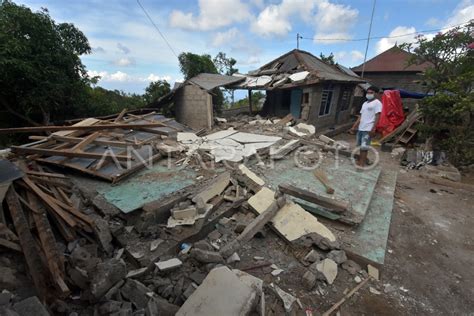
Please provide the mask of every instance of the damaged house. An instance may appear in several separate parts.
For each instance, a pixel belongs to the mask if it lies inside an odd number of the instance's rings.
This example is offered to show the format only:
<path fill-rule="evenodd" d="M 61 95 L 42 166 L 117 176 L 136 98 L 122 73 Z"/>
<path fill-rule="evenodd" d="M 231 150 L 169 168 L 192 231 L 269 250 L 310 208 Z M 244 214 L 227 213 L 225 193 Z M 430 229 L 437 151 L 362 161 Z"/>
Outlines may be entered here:
<path fill-rule="evenodd" d="M 354 90 L 358 83 L 364 82 L 361 78 L 348 74 L 335 65 L 330 65 L 308 52 L 295 49 L 277 58 L 245 76 L 245 81 L 232 86 L 233 88 L 253 90 L 266 90 L 267 98 L 262 110 L 262 115 L 269 115 L 284 116 L 290 113 L 295 118 L 304 120 L 314 125 L 317 130 L 323 130 L 341 124 L 347 123 L 350 119 Z"/>

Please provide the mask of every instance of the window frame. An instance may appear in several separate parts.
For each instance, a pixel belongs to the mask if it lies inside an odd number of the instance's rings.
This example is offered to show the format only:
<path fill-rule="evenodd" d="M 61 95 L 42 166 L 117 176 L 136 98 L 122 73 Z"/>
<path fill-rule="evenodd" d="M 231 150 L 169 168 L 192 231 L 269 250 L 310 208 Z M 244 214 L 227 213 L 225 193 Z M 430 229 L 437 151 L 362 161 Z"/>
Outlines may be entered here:
<path fill-rule="evenodd" d="M 318 116 L 321 117 L 327 116 L 331 114 L 332 104 L 334 92 L 334 86 L 331 84 L 326 84 L 323 88 L 321 94 L 321 100 L 319 109 Z M 323 108 L 323 101 L 325 92 L 327 95 L 326 100 L 324 106 L 324 110 L 322 114 L 321 115 L 321 111 Z"/>

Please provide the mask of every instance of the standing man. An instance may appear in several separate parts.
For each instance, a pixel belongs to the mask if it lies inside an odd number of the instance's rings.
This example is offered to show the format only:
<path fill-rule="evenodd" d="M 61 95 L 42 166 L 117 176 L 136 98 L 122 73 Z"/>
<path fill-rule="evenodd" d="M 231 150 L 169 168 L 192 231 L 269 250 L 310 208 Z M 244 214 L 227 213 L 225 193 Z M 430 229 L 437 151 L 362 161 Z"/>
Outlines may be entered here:
<path fill-rule="evenodd" d="M 367 158 L 368 152 L 371 142 L 371 137 L 375 136 L 376 127 L 382 108 L 382 103 L 374 97 L 379 90 L 376 86 L 372 86 L 367 89 L 366 94 L 367 101 L 362 106 L 359 117 L 352 127 L 351 130 L 352 134 L 357 128 L 357 146 L 360 147 L 360 152 L 357 164 L 360 167 L 365 167 L 367 163 Z"/>

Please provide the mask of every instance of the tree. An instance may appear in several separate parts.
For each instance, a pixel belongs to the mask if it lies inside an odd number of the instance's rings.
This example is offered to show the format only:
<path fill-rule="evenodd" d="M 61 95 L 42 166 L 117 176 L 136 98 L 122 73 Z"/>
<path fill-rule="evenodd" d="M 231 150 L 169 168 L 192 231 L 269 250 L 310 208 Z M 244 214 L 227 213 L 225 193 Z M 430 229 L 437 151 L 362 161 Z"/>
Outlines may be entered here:
<path fill-rule="evenodd" d="M 17 5 L 10 1 L 4 0 L 0 6 L 0 74 L 0 104 L 5 110 L 18 119 L 36 125 L 40 122 L 47 125 L 52 118 L 62 118 L 74 115 L 74 110 L 80 102 L 84 102 L 89 82 L 86 70 L 79 56 L 91 53 L 91 48 L 85 35 L 72 24 L 66 23 L 58 24 L 50 17 L 47 8 L 35 13 L 25 6 Z"/>
<path fill-rule="evenodd" d="M 210 55 L 207 54 L 199 55 L 188 52 L 182 53 L 178 57 L 180 65 L 180 69 L 184 76 L 186 80 L 196 76 L 201 73 L 209 73 L 216 74 L 218 73 L 217 69 L 212 60 Z"/>
<path fill-rule="evenodd" d="M 324 62 L 328 64 L 333 65 L 337 64 L 334 59 L 334 55 L 331 51 L 330 55 L 326 56 L 321 52 L 320 55 L 320 59 Z"/>
<path fill-rule="evenodd" d="M 219 72 L 226 75 L 231 76 L 239 71 L 235 68 L 234 67 L 237 61 L 233 58 L 231 57 L 227 57 L 225 53 L 221 52 L 220 52 L 214 57 L 213 62 Z M 232 106 L 234 103 L 234 90 L 230 90 L 231 102 Z M 227 92 L 229 93 L 228 89 Z"/>
<path fill-rule="evenodd" d="M 170 85 L 167 81 L 163 80 L 157 80 L 159 81 L 151 82 L 145 90 L 144 98 L 147 104 L 149 104 L 156 101 L 163 96 L 169 93 L 170 91 Z"/>
<path fill-rule="evenodd" d="M 427 145 L 436 149 L 445 150 L 449 153 L 451 161 L 456 164 L 472 164 L 474 160 L 474 122 L 473 118 L 474 108 L 474 96 L 473 92 L 474 74 L 474 53 L 473 49 L 474 37 L 474 21 L 462 27 L 456 27 L 445 33 L 438 33 L 431 41 L 422 36 L 417 37 L 415 44 L 406 44 L 401 47 L 413 50 L 414 55 L 410 62 L 418 64 L 428 62 L 432 65 L 422 74 L 422 79 L 428 91 L 433 92 L 433 96 L 425 98 L 420 101 L 420 110 L 424 117 L 424 123 L 418 127 L 427 138 Z"/>

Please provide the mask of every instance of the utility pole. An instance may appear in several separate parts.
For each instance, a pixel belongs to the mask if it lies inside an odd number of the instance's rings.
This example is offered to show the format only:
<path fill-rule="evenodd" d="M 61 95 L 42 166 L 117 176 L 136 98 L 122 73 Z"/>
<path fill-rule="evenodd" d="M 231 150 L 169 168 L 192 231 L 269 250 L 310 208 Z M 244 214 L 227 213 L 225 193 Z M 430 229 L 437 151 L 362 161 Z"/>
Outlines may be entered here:
<path fill-rule="evenodd" d="M 371 33 L 372 26 L 374 15 L 376 3 L 376 0 L 373 1 L 373 6 L 372 11 L 368 34 L 366 48 L 364 57 L 364 61 L 362 69 L 361 78 L 365 77 L 364 76 L 365 66 L 369 44 Z"/>
<path fill-rule="evenodd" d="M 297 41 L 297 48 L 299 51 L 299 40 L 303 38 L 298 32 L 296 37 Z"/>

